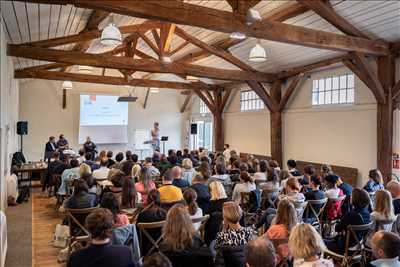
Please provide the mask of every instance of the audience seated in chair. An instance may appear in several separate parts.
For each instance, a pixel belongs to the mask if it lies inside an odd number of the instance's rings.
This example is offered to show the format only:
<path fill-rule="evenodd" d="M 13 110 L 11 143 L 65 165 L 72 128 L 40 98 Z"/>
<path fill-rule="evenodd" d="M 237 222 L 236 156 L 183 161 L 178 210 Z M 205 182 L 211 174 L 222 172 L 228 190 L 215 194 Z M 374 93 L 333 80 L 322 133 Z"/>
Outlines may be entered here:
<path fill-rule="evenodd" d="M 373 169 L 369 171 L 368 180 L 363 189 L 367 191 L 369 193 L 373 193 L 379 190 L 384 189 L 383 178 L 382 174 L 381 174 L 380 170 L 376 169 Z"/>
<path fill-rule="evenodd" d="M 156 185 L 155 184 L 152 180 L 151 178 L 150 171 L 144 168 L 143 168 L 139 176 L 139 181 L 136 183 L 135 184 L 136 191 L 141 194 L 142 201 L 144 206 L 146 206 L 148 203 L 148 193 L 152 190 L 156 189 Z"/>
<path fill-rule="evenodd" d="M 299 267 L 335 267 L 332 261 L 321 258 L 321 255 L 326 249 L 325 245 L 321 237 L 314 227 L 309 224 L 299 224 L 293 228 L 290 234 L 289 241 L 289 249 L 294 259 L 294 266 Z"/>
<path fill-rule="evenodd" d="M 197 198 L 197 202 L 199 206 L 202 210 L 204 214 L 207 214 L 208 212 L 209 207 L 210 203 L 211 195 L 209 191 L 209 187 L 205 184 L 204 178 L 199 174 L 196 174 L 193 178 L 191 187 L 195 192 L 196 190 Z"/>
<path fill-rule="evenodd" d="M 244 171 L 243 170 L 240 174 L 240 183 L 236 184 L 233 191 L 232 196 L 232 201 L 234 201 L 239 204 L 241 203 L 241 193 L 244 192 L 250 192 L 256 190 L 256 186 L 249 174 L 248 172 Z"/>
<path fill-rule="evenodd" d="M 297 169 L 297 164 L 295 160 L 291 159 L 290 158 L 287 162 L 287 164 L 288 170 L 291 176 L 296 177 L 301 177 L 302 175 L 300 171 L 298 170 Z"/>
<path fill-rule="evenodd" d="M 90 214 L 86 219 L 86 227 L 90 233 L 91 241 L 90 246 L 84 249 L 73 252 L 68 260 L 67 267 L 83 266 L 92 267 L 134 267 L 135 265 L 133 261 L 131 252 L 129 248 L 125 246 L 118 246 L 112 245 L 110 239 L 112 234 L 113 220 L 113 215 L 108 209 L 98 209 Z"/>
<path fill-rule="evenodd" d="M 389 232 L 385 231 L 380 231 L 375 233 L 372 239 L 372 249 L 373 253 L 377 260 L 371 262 L 372 265 L 378 267 L 400 267 L 400 263 L 399 259 L 400 255 L 400 240 L 399 236 Z"/>
<path fill-rule="evenodd" d="M 93 171 L 93 177 L 97 180 L 103 180 L 107 179 L 109 171 L 109 170 L 108 166 L 107 168 L 108 160 L 107 158 L 104 158 L 100 160 L 100 168 L 97 169 Z"/>
<path fill-rule="evenodd" d="M 186 207 L 189 213 L 191 219 L 201 218 L 203 216 L 203 212 L 201 208 L 200 209 L 197 203 L 197 195 L 196 191 L 190 188 L 184 192 L 183 196 L 186 203 Z M 196 231 L 198 231 L 201 225 L 201 223 L 195 223 L 193 224 Z"/>
<path fill-rule="evenodd" d="M 219 182 L 224 186 L 225 190 L 228 194 L 230 194 L 232 186 L 232 183 L 229 174 L 227 174 L 226 169 L 225 162 L 219 162 L 215 167 L 215 175 L 212 175 L 207 181 L 207 183 L 208 185 L 214 181 L 218 181 Z"/>
<path fill-rule="evenodd" d="M 142 267 L 173 267 L 172 264 L 168 258 L 164 254 L 157 252 L 151 255 L 144 258 L 144 261 Z"/>
<path fill-rule="evenodd" d="M 107 151 L 106 158 L 107 156 L 107 168 L 111 168 L 111 165 L 112 167 L 115 163 L 116 162 L 112 159 L 113 155 L 113 151 Z"/>
<path fill-rule="evenodd" d="M 310 188 L 311 190 L 305 193 L 305 197 L 307 201 L 311 200 L 318 200 L 325 199 L 325 195 L 323 191 L 320 190 L 321 182 L 320 178 L 316 176 L 312 176 L 310 182 Z M 314 213 L 309 211 L 308 214 L 306 212 L 304 218 L 307 222 L 311 223 L 316 221 L 315 215 Z M 316 205 L 314 206 L 313 207 L 314 211 L 318 214 L 323 205 Z"/>
<path fill-rule="evenodd" d="M 384 230 L 389 231 L 392 229 L 392 225 L 396 218 L 394 212 L 391 194 L 385 189 L 376 191 L 375 197 L 375 201 L 374 210 L 371 214 L 371 220 L 374 222 L 373 227 L 373 231 Z M 386 222 L 384 224 L 381 222 Z"/>
<path fill-rule="evenodd" d="M 122 186 L 121 205 L 121 209 L 131 210 L 136 208 L 137 203 L 141 203 L 142 201 L 141 196 L 142 198 L 141 194 L 136 191 L 136 189 L 135 184 L 133 179 L 127 176 L 123 178 Z"/>
<path fill-rule="evenodd" d="M 138 160 L 138 156 L 130 151 L 128 149 L 125 154 L 125 160 L 121 162 L 120 168 L 121 170 L 125 175 L 125 176 L 129 176 L 131 173 L 132 167 L 136 164 Z"/>
<path fill-rule="evenodd" d="M 161 203 L 171 203 L 178 202 L 183 200 L 183 196 L 182 191 L 180 188 L 173 185 L 172 177 L 168 175 L 167 175 L 163 177 L 163 186 L 157 189 L 160 193 L 160 197 Z"/>
<path fill-rule="evenodd" d="M 114 194 L 111 192 L 106 192 L 102 197 L 100 205 L 103 208 L 105 208 L 111 211 L 113 215 L 114 223 L 113 227 L 117 227 L 124 226 L 129 224 L 129 220 L 126 214 L 121 213 L 120 210 L 120 206 L 118 201 Z"/>
<path fill-rule="evenodd" d="M 88 186 L 88 192 L 95 195 L 98 195 L 99 191 L 99 189 L 97 181 L 95 180 L 90 172 L 85 172 L 81 174 L 81 179 L 85 180 Z M 87 166 L 89 165 L 84 164 Z"/>
<path fill-rule="evenodd" d="M 305 186 L 310 184 L 311 177 L 317 174 L 317 172 L 315 166 L 311 165 L 306 165 L 304 168 L 304 173 L 303 177 L 299 179 L 299 181 L 300 185 Z"/>
<path fill-rule="evenodd" d="M 329 199 L 336 199 L 340 197 L 344 196 L 344 194 L 341 189 L 337 187 L 337 182 L 339 178 L 338 176 L 334 174 L 330 174 L 330 175 L 325 176 L 324 180 L 326 189 L 325 194 L 325 196 Z M 342 215 L 341 209 L 342 201 L 328 201 L 326 209 L 326 216 L 328 220 L 336 220 L 336 219 L 341 217 Z"/>
<path fill-rule="evenodd" d="M 75 179 L 79 179 L 80 177 L 80 171 L 79 164 L 78 160 L 74 159 L 73 158 L 70 162 L 70 168 L 64 170 L 61 176 L 61 184 L 56 194 L 63 195 L 67 194 L 67 182 L 68 182 Z"/>
<path fill-rule="evenodd" d="M 396 215 L 400 214 L 400 182 L 393 180 L 389 182 L 388 183 L 386 186 L 387 190 L 391 193 L 393 199 L 393 203 L 394 211 L 395 215 Z"/>
<path fill-rule="evenodd" d="M 89 208 L 97 206 L 97 196 L 88 192 L 88 186 L 86 182 L 82 179 L 77 179 L 74 183 L 74 192 L 72 196 L 65 201 L 64 206 L 65 208 L 72 209 L 80 209 Z"/>
<path fill-rule="evenodd" d="M 148 193 L 148 204 L 138 215 L 136 223 L 148 223 L 164 221 L 166 217 L 167 212 L 160 207 L 160 194 L 155 188 Z M 142 235 L 141 238 L 142 242 L 141 243 L 141 250 L 143 255 L 147 255 L 147 253 L 150 249 L 152 245 L 151 244 L 147 237 Z M 161 228 L 157 229 L 149 229 L 148 231 L 153 240 L 157 240 L 161 235 Z"/>
<path fill-rule="evenodd" d="M 124 159 L 124 153 L 120 152 L 116 154 L 115 159 L 115 164 L 114 164 L 109 168 L 114 169 L 121 169 L 121 166 Z"/>
<path fill-rule="evenodd" d="M 175 204 L 168 212 L 165 224 L 163 228 L 163 240 L 160 245 L 160 249 L 171 261 L 174 267 L 184 267 L 188 266 L 201 267 L 199 266 L 209 267 L 213 266 L 213 258 L 209 249 L 200 238 L 196 231 L 190 218 L 189 212 L 185 206 L 181 204 Z"/>
<path fill-rule="evenodd" d="M 282 199 L 279 203 L 276 215 L 275 216 L 271 215 L 268 219 L 271 225 L 265 233 L 264 236 L 272 240 L 278 240 L 275 242 L 279 242 L 275 245 L 277 256 L 277 263 L 280 263 L 290 258 L 290 255 L 288 247 L 288 239 L 291 231 L 297 224 L 297 213 L 295 208 L 292 202 L 287 199 Z"/>
<path fill-rule="evenodd" d="M 173 182 L 171 183 L 175 186 L 181 188 L 181 190 L 183 190 L 187 189 L 190 185 L 190 183 L 186 180 L 182 179 L 182 171 L 180 167 L 179 166 L 175 166 L 170 170 L 169 175 L 170 175 Z"/>
<path fill-rule="evenodd" d="M 196 174 L 196 172 L 194 168 L 193 169 L 193 164 L 191 160 L 188 158 L 184 158 L 182 161 L 182 179 L 187 181 L 191 186 L 192 182 L 192 181 Z"/>
<path fill-rule="evenodd" d="M 216 181 L 214 181 L 209 185 L 211 198 L 208 213 L 211 214 L 214 212 L 222 212 L 223 206 L 224 203 L 230 200 L 227 196 L 227 195 L 223 186 L 220 182 Z"/>
<path fill-rule="evenodd" d="M 249 241 L 245 248 L 245 255 L 246 267 L 275 267 L 276 265 L 275 249 L 273 245 L 266 237 L 260 237 L 256 239 Z"/>
<path fill-rule="evenodd" d="M 343 253 L 345 248 L 345 236 L 340 233 L 346 232 L 349 225 L 365 225 L 371 222 L 370 214 L 368 208 L 370 204 L 370 199 L 367 191 L 363 189 L 355 188 L 352 193 L 351 203 L 354 208 L 350 213 L 345 214 L 335 226 L 335 231 L 340 234 L 333 240 L 326 240 L 327 245 L 330 250 L 337 253 Z M 357 239 L 362 240 L 368 232 L 357 232 Z M 351 236 L 349 242 L 349 247 L 354 246 L 357 242 L 355 238 Z"/>

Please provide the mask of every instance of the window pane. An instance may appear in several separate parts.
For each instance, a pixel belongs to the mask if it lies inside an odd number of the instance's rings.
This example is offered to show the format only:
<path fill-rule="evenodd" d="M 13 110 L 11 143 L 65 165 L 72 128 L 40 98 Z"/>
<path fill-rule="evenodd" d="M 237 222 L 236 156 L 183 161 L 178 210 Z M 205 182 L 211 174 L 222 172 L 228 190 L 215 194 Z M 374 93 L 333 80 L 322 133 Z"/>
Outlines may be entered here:
<path fill-rule="evenodd" d="M 313 80 L 313 92 L 317 91 L 318 89 L 318 80 Z"/>
<path fill-rule="evenodd" d="M 348 89 L 347 92 L 347 103 L 354 103 L 354 89 Z"/>
<path fill-rule="evenodd" d="M 324 100 L 324 92 L 319 92 L 318 95 L 318 104 L 321 105 L 325 103 Z"/>
<path fill-rule="evenodd" d="M 327 78 L 325 84 L 325 90 L 331 90 L 332 88 L 332 78 Z"/>
<path fill-rule="evenodd" d="M 326 91 L 325 94 L 325 104 L 331 104 L 332 102 L 331 96 L 332 92 L 333 91 Z"/>
<path fill-rule="evenodd" d="M 332 89 L 339 89 L 339 77 L 333 77 L 332 80 Z"/>
<path fill-rule="evenodd" d="M 338 104 L 339 102 L 339 92 L 338 90 L 334 90 L 333 92 L 332 90 L 332 104 Z"/>
<path fill-rule="evenodd" d="M 241 104 L 240 110 L 243 111 L 244 111 L 244 102 L 239 103 Z"/>
<path fill-rule="evenodd" d="M 340 89 L 344 89 L 347 88 L 347 81 L 346 83 L 347 79 L 347 76 L 345 75 L 341 76 L 340 77 Z"/>
<path fill-rule="evenodd" d="M 324 79 L 320 79 L 319 82 L 319 91 L 324 91 L 325 89 L 325 80 Z"/>
<path fill-rule="evenodd" d="M 318 93 L 313 93 L 312 96 L 312 105 L 318 105 Z"/>
<path fill-rule="evenodd" d="M 340 94 L 339 101 L 341 104 L 346 103 L 347 100 L 346 95 L 346 90 L 340 90 Z"/>
<path fill-rule="evenodd" d="M 354 82 L 354 74 L 350 74 L 348 75 L 347 76 L 348 88 L 353 88 L 355 87 Z"/>

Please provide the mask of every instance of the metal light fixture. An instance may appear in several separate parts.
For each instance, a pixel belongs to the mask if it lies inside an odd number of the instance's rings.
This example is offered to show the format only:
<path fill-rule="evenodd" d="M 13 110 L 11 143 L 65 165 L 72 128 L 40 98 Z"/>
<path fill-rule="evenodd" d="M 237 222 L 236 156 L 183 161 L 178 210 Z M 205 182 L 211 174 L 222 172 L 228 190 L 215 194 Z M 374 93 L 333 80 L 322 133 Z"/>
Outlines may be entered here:
<path fill-rule="evenodd" d="M 71 81 L 64 81 L 62 85 L 62 89 L 66 90 L 70 90 L 73 89 L 73 85 Z"/>
<path fill-rule="evenodd" d="M 262 20 L 262 18 L 259 12 L 256 10 L 252 8 L 249 8 L 246 15 L 246 24 L 249 25 L 250 25 L 254 23 Z"/>
<path fill-rule="evenodd" d="M 122 35 L 120 31 L 113 22 L 113 16 L 109 16 L 111 17 L 111 20 L 109 24 L 103 29 L 100 42 L 101 42 L 102 45 L 107 46 L 114 46 L 122 44 Z"/>
<path fill-rule="evenodd" d="M 266 52 L 264 48 L 261 46 L 260 41 L 258 41 L 255 46 L 251 49 L 249 56 L 249 61 L 254 62 L 262 62 L 267 60 Z"/>
<path fill-rule="evenodd" d="M 150 88 L 150 93 L 159 93 L 159 88 L 153 87 Z"/>
<path fill-rule="evenodd" d="M 230 34 L 230 38 L 233 39 L 235 39 L 242 40 L 246 38 L 246 35 L 244 33 L 240 32 L 236 31 L 238 32 L 233 32 Z"/>
<path fill-rule="evenodd" d="M 91 74 L 93 71 L 93 67 L 90 66 L 80 65 L 78 67 L 78 72 L 84 74 Z"/>

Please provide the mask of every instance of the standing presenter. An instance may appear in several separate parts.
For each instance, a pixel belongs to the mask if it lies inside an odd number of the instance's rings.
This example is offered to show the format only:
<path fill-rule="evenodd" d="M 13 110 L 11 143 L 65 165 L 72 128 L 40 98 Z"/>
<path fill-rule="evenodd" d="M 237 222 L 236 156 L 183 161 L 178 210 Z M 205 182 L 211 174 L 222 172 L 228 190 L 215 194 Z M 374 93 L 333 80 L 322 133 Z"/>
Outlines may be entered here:
<path fill-rule="evenodd" d="M 153 151 L 158 150 L 159 152 L 160 148 L 160 133 L 159 124 L 158 122 L 154 122 L 154 126 L 152 130 L 151 129 L 152 145 Z"/>

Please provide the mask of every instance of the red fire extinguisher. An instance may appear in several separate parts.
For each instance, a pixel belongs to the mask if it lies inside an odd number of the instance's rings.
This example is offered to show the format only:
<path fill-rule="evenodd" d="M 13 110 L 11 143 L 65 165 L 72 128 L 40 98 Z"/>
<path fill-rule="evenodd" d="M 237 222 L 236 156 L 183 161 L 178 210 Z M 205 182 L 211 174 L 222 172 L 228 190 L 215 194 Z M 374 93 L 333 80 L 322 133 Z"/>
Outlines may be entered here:
<path fill-rule="evenodd" d="M 393 153 L 393 169 L 400 169 L 400 155 L 396 153 Z"/>

